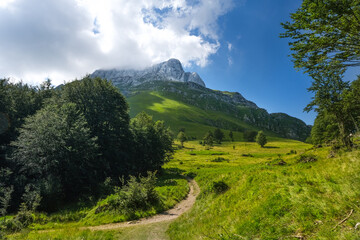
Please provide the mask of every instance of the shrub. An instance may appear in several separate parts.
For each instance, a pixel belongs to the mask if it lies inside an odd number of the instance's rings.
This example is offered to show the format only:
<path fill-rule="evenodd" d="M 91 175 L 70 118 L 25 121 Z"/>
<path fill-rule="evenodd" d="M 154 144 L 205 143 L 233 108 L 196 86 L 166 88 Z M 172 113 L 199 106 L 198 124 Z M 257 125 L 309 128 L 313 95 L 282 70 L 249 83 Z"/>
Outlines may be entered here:
<path fill-rule="evenodd" d="M 256 136 L 257 136 L 257 132 L 255 131 L 250 131 L 248 130 L 244 132 L 244 139 L 249 142 L 255 142 Z"/>
<path fill-rule="evenodd" d="M 218 194 L 223 193 L 229 189 L 229 186 L 223 181 L 213 181 L 211 185 L 210 190 L 212 192 L 214 192 Z"/>
<path fill-rule="evenodd" d="M 113 210 L 119 211 L 125 214 L 133 214 L 137 210 L 147 210 L 152 207 L 160 203 L 160 199 L 158 194 L 155 190 L 156 182 L 156 178 L 155 173 L 148 172 L 148 176 L 146 177 L 139 176 L 138 178 L 131 176 L 126 185 L 121 188 L 117 187 L 115 189 L 115 194 L 111 197 L 109 199 L 107 206 L 98 208 Z M 124 182 L 123 178 L 122 180 L 123 184 Z"/>
<path fill-rule="evenodd" d="M 305 163 L 313 162 L 317 161 L 317 157 L 315 155 L 311 154 L 302 154 L 298 160 L 298 162 Z"/>
<path fill-rule="evenodd" d="M 287 154 L 287 155 L 296 154 L 297 154 L 297 151 L 296 150 L 292 150 L 288 153 Z"/>
<path fill-rule="evenodd" d="M 210 161 L 213 162 L 221 162 L 225 161 L 229 162 L 229 160 L 221 157 L 217 157 L 219 158 L 216 158 Z"/>
<path fill-rule="evenodd" d="M 240 156 L 247 157 L 255 157 L 251 154 L 243 154 Z"/>

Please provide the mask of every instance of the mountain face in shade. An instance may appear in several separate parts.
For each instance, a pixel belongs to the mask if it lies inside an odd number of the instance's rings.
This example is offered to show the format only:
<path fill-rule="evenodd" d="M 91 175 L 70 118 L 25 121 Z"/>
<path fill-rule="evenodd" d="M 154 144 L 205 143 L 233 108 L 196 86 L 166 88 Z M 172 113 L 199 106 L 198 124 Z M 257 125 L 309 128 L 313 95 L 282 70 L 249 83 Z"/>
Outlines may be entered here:
<path fill-rule="evenodd" d="M 113 82 L 114 85 L 120 87 L 128 87 L 137 86 L 146 82 L 155 81 L 165 81 L 188 82 L 192 82 L 198 84 L 203 87 L 206 87 L 204 82 L 197 73 L 193 72 L 185 72 L 180 61 L 176 59 L 170 59 L 170 60 L 155 65 L 151 67 L 147 68 L 143 70 L 121 70 L 117 69 L 101 70 L 97 70 L 90 76 L 95 77 L 99 77 L 107 79 Z"/>

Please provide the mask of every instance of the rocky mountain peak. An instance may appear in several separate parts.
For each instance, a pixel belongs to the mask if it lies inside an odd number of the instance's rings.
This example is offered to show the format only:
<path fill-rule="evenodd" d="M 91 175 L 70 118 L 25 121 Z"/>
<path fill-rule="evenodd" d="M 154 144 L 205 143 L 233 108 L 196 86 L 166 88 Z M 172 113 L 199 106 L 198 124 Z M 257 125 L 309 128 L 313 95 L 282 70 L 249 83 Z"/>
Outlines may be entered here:
<path fill-rule="evenodd" d="M 127 87 L 136 86 L 146 82 L 155 81 L 166 81 L 189 82 L 193 82 L 200 85 L 200 86 L 205 87 L 205 84 L 199 75 L 196 73 L 185 72 L 180 61 L 177 59 L 169 59 L 168 61 L 157 64 L 151 67 L 140 70 L 123 70 L 117 69 L 101 70 L 97 70 L 90 76 L 95 77 L 99 77 L 107 79 L 113 82 L 114 85 Z"/>

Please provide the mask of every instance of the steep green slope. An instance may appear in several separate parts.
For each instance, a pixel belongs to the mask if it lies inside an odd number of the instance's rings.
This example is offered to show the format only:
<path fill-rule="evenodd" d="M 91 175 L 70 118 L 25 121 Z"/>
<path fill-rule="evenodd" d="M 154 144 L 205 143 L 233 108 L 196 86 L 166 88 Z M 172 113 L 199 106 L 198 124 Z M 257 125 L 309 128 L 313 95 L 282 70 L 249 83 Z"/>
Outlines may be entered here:
<path fill-rule="evenodd" d="M 164 120 L 167 125 L 175 132 L 178 132 L 181 128 L 185 128 L 188 137 L 192 137 L 200 140 L 208 130 L 213 130 L 217 127 L 234 131 L 236 140 L 242 140 L 242 132 L 246 129 L 259 131 L 259 128 L 254 127 L 226 114 L 216 111 L 210 110 L 206 111 L 198 107 L 193 106 L 171 98 L 163 96 L 158 92 L 144 91 L 127 98 L 130 108 L 130 113 L 131 117 L 136 116 L 139 112 L 144 111 L 153 116 L 154 120 Z M 267 133 L 274 136 L 276 135 L 269 132 Z M 227 137 L 228 131 L 224 131 Z"/>
<path fill-rule="evenodd" d="M 254 103 L 247 100 L 238 93 L 224 92 L 209 89 L 193 83 L 186 83 L 167 81 L 159 81 L 155 82 L 148 82 L 135 87 L 125 89 L 122 87 L 118 86 L 125 95 L 130 105 L 132 117 L 143 110 L 154 116 L 155 119 L 164 120 L 176 132 L 181 128 L 185 128 L 191 136 L 198 138 L 202 136 L 207 130 L 217 127 L 228 130 L 243 132 L 246 130 L 263 130 L 272 135 L 304 141 L 309 135 L 311 127 L 300 120 L 282 113 L 270 114 L 264 109 L 258 108 Z"/>

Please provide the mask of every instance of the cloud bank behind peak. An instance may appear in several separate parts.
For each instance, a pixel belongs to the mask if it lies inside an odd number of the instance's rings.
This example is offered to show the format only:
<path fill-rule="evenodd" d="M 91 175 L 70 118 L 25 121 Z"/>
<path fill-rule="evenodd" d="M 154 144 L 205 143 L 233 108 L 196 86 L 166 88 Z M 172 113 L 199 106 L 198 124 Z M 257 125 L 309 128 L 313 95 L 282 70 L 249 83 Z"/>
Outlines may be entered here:
<path fill-rule="evenodd" d="M 0 39 L 0 77 L 12 77 L 33 84 L 41 82 L 46 78 L 52 79 L 54 84 L 58 84 L 78 78 L 99 68 L 143 68 L 173 58 L 180 59 L 186 67 L 193 64 L 204 67 L 209 63 L 209 56 L 217 52 L 220 46 L 219 39 L 218 18 L 232 9 L 233 5 L 232 0 L 199 0 L 195 1 L 177 0 L 139 0 L 135 1 L 121 0 L 51 0 L 47 1 L 37 0 L 0 0 L 0 29 L 2 37 Z"/>

